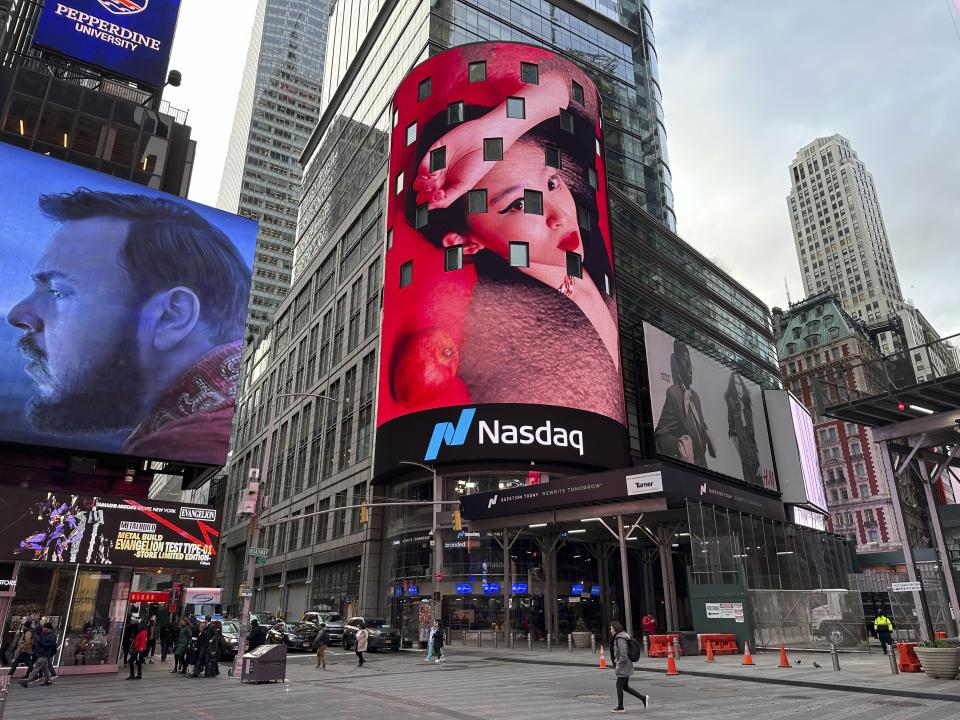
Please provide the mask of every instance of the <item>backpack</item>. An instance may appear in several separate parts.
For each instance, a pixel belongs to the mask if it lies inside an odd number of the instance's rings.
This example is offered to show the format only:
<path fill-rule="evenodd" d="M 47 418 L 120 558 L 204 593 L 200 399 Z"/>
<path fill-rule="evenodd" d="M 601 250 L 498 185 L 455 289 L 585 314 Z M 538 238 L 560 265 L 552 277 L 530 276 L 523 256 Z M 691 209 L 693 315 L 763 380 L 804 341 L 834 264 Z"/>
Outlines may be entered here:
<path fill-rule="evenodd" d="M 643 647 L 640 641 L 639 642 L 636 638 L 630 637 L 627 644 L 627 654 L 630 661 L 635 662 L 639 661 L 642 655 Z"/>

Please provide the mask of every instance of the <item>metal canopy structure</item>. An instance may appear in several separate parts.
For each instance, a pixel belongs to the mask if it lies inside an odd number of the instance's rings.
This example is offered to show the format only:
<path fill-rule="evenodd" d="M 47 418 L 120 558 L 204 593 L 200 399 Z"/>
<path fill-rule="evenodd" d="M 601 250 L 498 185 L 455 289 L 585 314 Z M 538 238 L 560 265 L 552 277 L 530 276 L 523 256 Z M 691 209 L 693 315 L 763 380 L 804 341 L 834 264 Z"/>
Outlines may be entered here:
<path fill-rule="evenodd" d="M 903 388 L 894 388 L 885 393 L 852 400 L 825 408 L 825 414 L 841 420 L 870 427 L 877 427 L 927 417 L 936 414 L 950 412 L 960 407 L 960 372 Z"/>

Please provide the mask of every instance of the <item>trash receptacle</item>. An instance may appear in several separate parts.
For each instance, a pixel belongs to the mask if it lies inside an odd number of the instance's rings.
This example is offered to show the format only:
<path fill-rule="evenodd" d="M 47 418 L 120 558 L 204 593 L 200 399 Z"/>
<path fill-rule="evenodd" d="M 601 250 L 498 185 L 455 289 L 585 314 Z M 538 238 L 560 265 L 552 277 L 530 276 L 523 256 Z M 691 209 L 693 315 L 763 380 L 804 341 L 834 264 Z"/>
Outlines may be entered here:
<path fill-rule="evenodd" d="M 273 644 L 275 645 L 262 645 L 248 653 L 244 654 L 241 671 L 241 682 L 260 683 L 272 681 L 284 681 L 286 672 L 287 649 L 286 645 Z"/>
<path fill-rule="evenodd" d="M 698 634 L 694 631 L 682 631 L 679 633 L 680 637 L 680 643 L 682 654 L 685 656 L 695 656 L 699 654 Z"/>

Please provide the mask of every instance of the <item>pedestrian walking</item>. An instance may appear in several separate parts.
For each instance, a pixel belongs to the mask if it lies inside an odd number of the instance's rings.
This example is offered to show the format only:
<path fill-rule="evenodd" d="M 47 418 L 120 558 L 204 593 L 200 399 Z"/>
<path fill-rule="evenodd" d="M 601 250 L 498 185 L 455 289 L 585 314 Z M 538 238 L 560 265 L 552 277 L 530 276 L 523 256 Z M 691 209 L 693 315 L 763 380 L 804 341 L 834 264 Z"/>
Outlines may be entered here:
<path fill-rule="evenodd" d="M 888 647 L 893 646 L 893 636 L 892 638 L 893 625 L 892 621 L 879 609 L 874 621 L 874 629 L 877 637 L 881 644 L 882 650 L 884 655 L 888 655 Z"/>
<path fill-rule="evenodd" d="M 433 662 L 439 663 L 444 661 L 445 657 L 444 647 L 445 637 L 443 630 L 440 625 L 439 620 L 435 620 L 432 633 L 433 636 L 432 643 L 433 652 L 438 656 Z"/>
<path fill-rule="evenodd" d="M 143 667 L 148 641 L 148 632 L 147 625 L 141 624 L 133 638 L 131 644 L 129 658 L 129 675 L 127 680 L 142 679 L 142 665 Z"/>
<path fill-rule="evenodd" d="M 212 617 L 208 614 L 200 625 L 197 640 L 197 655 L 193 672 L 191 678 L 197 678 L 202 670 L 206 670 L 209 634 L 212 630 Z"/>
<path fill-rule="evenodd" d="M 223 646 L 222 625 L 220 621 L 212 621 L 207 630 L 207 643 L 206 664 L 204 672 L 204 677 L 215 677 L 219 675 L 219 660 L 223 651 Z"/>
<path fill-rule="evenodd" d="M 425 660 L 428 664 L 433 659 L 434 653 L 434 638 L 438 624 L 435 622 L 430 626 L 427 644 L 427 654 Z"/>
<path fill-rule="evenodd" d="M 123 664 L 126 665 L 129 661 L 129 657 L 133 640 L 139 629 L 139 623 L 129 616 L 122 635 L 122 643 L 124 655 Z"/>
<path fill-rule="evenodd" d="M 357 667 L 362 667 L 365 662 L 363 655 L 363 653 L 367 651 L 368 645 L 369 632 L 363 622 L 360 622 L 358 631 L 356 637 L 355 651 L 358 658 L 358 663 Z"/>
<path fill-rule="evenodd" d="M 251 621 L 251 629 L 247 639 L 247 652 L 251 652 L 258 647 L 266 642 L 266 632 L 256 619 Z"/>
<path fill-rule="evenodd" d="M 656 618 L 647 613 L 642 617 L 641 624 L 642 635 L 648 638 L 652 635 L 656 634 L 657 628 L 657 623 Z"/>
<path fill-rule="evenodd" d="M 161 658 L 161 663 L 165 663 L 167 655 L 175 648 L 178 633 L 178 628 L 176 622 L 171 618 L 168 622 L 164 623 L 160 628 Z"/>
<path fill-rule="evenodd" d="M 185 618 L 181 618 L 179 622 L 179 626 L 173 650 L 174 660 L 174 669 L 170 672 L 175 673 L 186 673 L 186 658 L 192 637 L 192 633 L 189 621 Z"/>
<path fill-rule="evenodd" d="M 25 689 L 31 683 L 39 679 L 42 674 L 44 678 L 44 685 L 51 685 L 53 676 L 52 669 L 52 661 L 57 649 L 57 636 L 52 624 L 48 622 L 43 625 L 41 633 L 36 638 L 33 669 L 25 679 L 19 682 Z"/>
<path fill-rule="evenodd" d="M 319 626 L 318 632 L 314 640 L 313 645 L 317 655 L 317 662 L 315 667 L 326 670 L 325 651 L 330 642 L 329 634 L 326 628 L 326 624 L 321 622 Z"/>
<path fill-rule="evenodd" d="M 147 627 L 147 642 L 146 655 L 148 659 L 148 664 L 153 664 L 153 658 L 155 654 L 158 632 L 156 617 L 152 616 L 149 621 Z"/>
<path fill-rule="evenodd" d="M 650 700 L 649 695 L 642 694 L 629 687 L 629 678 L 634 672 L 633 662 L 640 657 L 639 643 L 625 632 L 621 622 L 613 621 L 609 629 L 611 637 L 610 654 L 615 669 L 616 679 L 617 706 L 610 711 L 616 713 L 624 713 L 623 697 L 624 691 L 641 700 L 645 709 L 649 707 Z"/>
<path fill-rule="evenodd" d="M 22 624 L 15 645 L 14 653 L 14 658 L 9 671 L 9 676 L 13 676 L 20 664 L 26 665 L 26 676 L 29 676 L 32 671 L 34 663 L 34 654 L 36 638 L 33 628 L 33 624 L 31 620 L 25 620 Z"/>

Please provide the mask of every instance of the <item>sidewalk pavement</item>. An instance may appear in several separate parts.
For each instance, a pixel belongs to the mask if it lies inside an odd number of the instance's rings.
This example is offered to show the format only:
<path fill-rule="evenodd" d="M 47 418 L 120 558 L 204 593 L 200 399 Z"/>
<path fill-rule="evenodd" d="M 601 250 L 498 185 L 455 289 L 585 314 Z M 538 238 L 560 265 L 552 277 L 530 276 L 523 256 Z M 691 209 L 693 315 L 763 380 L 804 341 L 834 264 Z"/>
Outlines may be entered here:
<path fill-rule="evenodd" d="M 754 666 L 743 666 L 743 655 L 717 655 L 714 663 L 707 663 L 704 655 L 676 657 L 677 671 L 682 675 L 801 687 L 838 690 L 873 694 L 960 702 L 960 681 L 931 679 L 924 673 L 891 673 L 889 657 L 880 653 L 839 653 L 840 672 L 834 671 L 829 653 L 793 651 L 787 653 L 791 668 L 779 668 L 779 650 L 753 653 Z M 558 646 L 548 653 L 542 643 L 531 651 L 518 643 L 515 649 L 454 645 L 447 648 L 450 655 L 467 655 L 508 662 L 597 667 L 600 653 L 593 654 L 588 650 L 569 651 L 566 646 Z M 642 658 L 635 665 L 636 672 L 666 674 L 667 659 L 660 658 Z M 608 668 L 612 665 L 607 656 Z"/>

